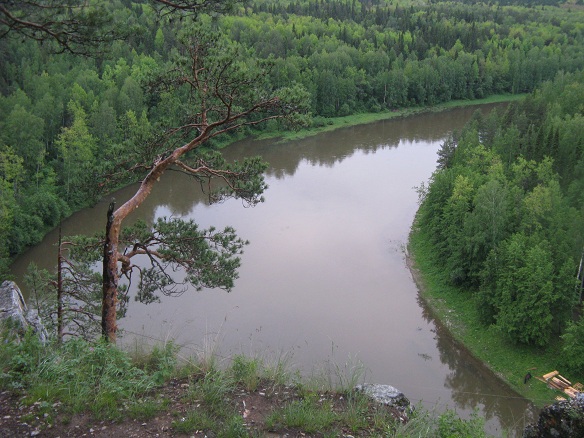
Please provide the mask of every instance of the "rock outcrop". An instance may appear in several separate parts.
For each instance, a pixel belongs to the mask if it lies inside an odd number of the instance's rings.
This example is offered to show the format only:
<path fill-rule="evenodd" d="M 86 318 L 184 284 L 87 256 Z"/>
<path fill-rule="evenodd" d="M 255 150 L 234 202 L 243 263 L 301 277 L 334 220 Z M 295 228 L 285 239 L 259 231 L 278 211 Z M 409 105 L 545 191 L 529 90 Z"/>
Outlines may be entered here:
<path fill-rule="evenodd" d="M 13 281 L 4 281 L 0 286 L 0 323 L 6 322 L 8 327 L 20 335 L 24 333 L 30 328 L 37 334 L 41 342 L 45 343 L 48 338 L 48 334 L 40 318 L 36 309 L 29 309 L 26 304 L 19 288 Z"/>
<path fill-rule="evenodd" d="M 537 422 L 526 427 L 523 434 L 523 438 L 584 437 L 584 394 L 580 394 L 576 398 L 557 402 L 542 409 Z"/>

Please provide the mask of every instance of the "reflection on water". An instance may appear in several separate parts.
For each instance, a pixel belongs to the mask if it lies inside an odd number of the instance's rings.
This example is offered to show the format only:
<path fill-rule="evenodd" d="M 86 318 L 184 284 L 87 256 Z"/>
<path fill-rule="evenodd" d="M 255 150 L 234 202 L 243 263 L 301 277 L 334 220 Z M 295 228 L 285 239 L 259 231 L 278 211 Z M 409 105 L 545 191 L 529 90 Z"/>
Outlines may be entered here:
<path fill-rule="evenodd" d="M 161 216 L 192 218 L 203 227 L 233 225 L 240 236 L 251 241 L 242 257 L 240 276 L 231 294 L 206 289 L 200 293 L 187 293 L 179 298 L 163 298 L 162 304 L 144 305 L 131 301 L 127 317 L 119 324 L 126 332 L 125 343 L 173 338 L 190 354 L 209 348 L 209 343 L 218 343 L 222 357 L 240 353 L 291 357 L 293 363 L 307 374 L 333 361 L 340 366 L 359 360 L 367 366 L 367 380 L 399 387 L 414 403 L 422 403 L 427 407 L 452 407 L 465 416 L 477 407 L 488 419 L 490 433 L 499 434 L 504 427 L 520 431 L 525 413 L 531 414 L 529 404 L 510 391 L 454 342 L 417 299 L 417 290 L 404 261 L 403 249 L 418 203 L 414 187 L 427 180 L 436 166 L 436 153 L 442 140 L 454 129 L 461 129 L 475 109 L 463 109 L 343 129 L 296 142 L 244 141 L 225 150 L 226 159 L 237 159 L 258 154 L 271 164 L 265 178 L 269 185 L 265 202 L 254 208 L 244 208 L 236 199 L 211 207 L 191 179 L 177 172 L 166 175 L 135 215 L 150 222 Z M 64 224 L 66 234 L 91 233 L 104 229 L 107 200 L 93 208 L 76 214 Z M 13 269 L 19 277 L 30 260 L 42 266 L 54 266 L 56 234 L 52 234 L 40 245 L 19 258 Z M 133 194 L 134 186 L 114 194 L 120 201 Z"/>
<path fill-rule="evenodd" d="M 500 419 L 505 419 L 503 424 L 505 428 L 511 428 L 520 435 L 525 425 L 530 422 L 537 415 L 537 411 L 533 405 L 524 403 L 523 399 L 502 382 L 494 379 L 491 372 L 479 361 L 469 354 L 465 347 L 451 337 L 445 327 L 435 319 L 431 311 L 421 299 L 419 299 L 423 317 L 435 326 L 435 338 L 437 347 L 440 353 L 440 361 L 448 365 L 449 371 L 445 379 L 444 385 L 451 390 L 451 396 L 456 408 L 468 412 L 478 409 L 486 419 L 492 433 L 496 435 L 502 435 Z M 489 385 L 485 386 L 483 381 L 488 381 Z"/>

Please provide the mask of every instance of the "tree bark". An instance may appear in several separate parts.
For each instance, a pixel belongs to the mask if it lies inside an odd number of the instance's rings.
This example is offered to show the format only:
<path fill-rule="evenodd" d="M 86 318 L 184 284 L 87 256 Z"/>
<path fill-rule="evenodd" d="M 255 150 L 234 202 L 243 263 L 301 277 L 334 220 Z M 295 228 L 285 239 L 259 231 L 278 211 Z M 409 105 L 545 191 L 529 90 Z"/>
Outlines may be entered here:
<path fill-rule="evenodd" d="M 118 287 L 119 283 L 118 264 L 120 255 L 118 251 L 119 237 L 123 220 L 134 210 L 140 206 L 150 193 L 155 183 L 169 166 L 173 164 L 178 158 L 201 143 L 201 138 L 209 137 L 207 131 L 194 140 L 175 150 L 169 157 L 156 163 L 142 182 L 136 193 L 116 210 L 114 200 L 110 203 L 107 214 L 106 232 L 103 257 L 103 264 L 102 326 L 102 337 L 110 343 L 116 343 L 117 321 Z"/>

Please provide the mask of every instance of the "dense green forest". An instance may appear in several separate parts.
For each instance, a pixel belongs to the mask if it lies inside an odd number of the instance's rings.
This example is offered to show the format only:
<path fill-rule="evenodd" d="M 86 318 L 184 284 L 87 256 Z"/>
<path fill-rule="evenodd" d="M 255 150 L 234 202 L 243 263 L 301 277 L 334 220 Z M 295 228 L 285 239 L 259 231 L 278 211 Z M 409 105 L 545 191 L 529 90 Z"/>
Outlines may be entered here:
<path fill-rule="evenodd" d="M 462 131 L 445 142 L 439 154 L 439 167 L 428 186 L 421 189 L 422 202 L 416 223 L 448 273 L 450 282 L 459 287 L 461 293 L 474 298 L 484 326 L 494 326 L 512 342 L 545 348 L 562 334 L 564 339 L 564 364 L 574 372 L 584 373 L 583 337 L 584 325 L 578 317 L 582 296 L 582 262 L 584 240 L 584 75 L 580 72 L 573 74 L 559 74 L 555 81 L 547 83 L 519 103 L 512 103 L 505 112 L 494 112 L 484 119 L 477 115 Z"/>
<path fill-rule="evenodd" d="M 514 1 L 491 4 L 473 1 L 445 2 L 326 0 L 304 0 L 290 1 L 256 0 L 237 4 L 233 14 L 197 17 L 238 45 L 249 57 L 267 59 L 272 65 L 268 76 L 273 88 L 296 83 L 309 91 L 313 125 L 326 124 L 326 118 L 365 112 L 389 111 L 408 106 L 428 106 L 456 99 L 474 99 L 494 94 L 530 92 L 562 71 L 562 78 L 576 78 L 568 75 L 584 68 L 584 10 L 579 4 L 561 5 L 554 1 L 540 2 Z M 45 232 L 76 209 L 90 204 L 113 187 L 104 177 L 118 168 L 131 167 L 129 151 L 164 128 L 180 122 L 182 105 L 170 96 L 153 95 L 146 85 L 154 73 L 167 67 L 180 53 L 177 36 L 189 20 L 158 13 L 148 1 L 113 0 L 105 4 L 113 24 L 126 30 L 124 38 L 111 41 L 106 49 L 85 56 L 56 50 L 50 41 L 43 44 L 1 28 L 0 53 L 0 273 L 7 276 L 10 258 L 39 241 Z M 525 160 L 523 173 L 533 175 L 546 171 L 542 166 L 571 175 L 556 182 L 562 190 L 561 200 L 576 209 L 580 165 L 577 149 L 565 146 L 583 138 L 578 132 L 578 115 L 577 111 L 583 97 L 577 84 L 561 90 L 560 110 L 548 115 L 542 96 L 533 100 L 541 105 L 536 123 L 503 121 L 518 131 L 505 131 L 505 142 L 491 130 L 484 132 L 512 157 L 521 153 Z M 546 236 L 553 257 L 553 272 L 558 275 L 578 258 L 576 240 L 571 241 L 570 251 L 559 248 L 559 236 Z M 532 138 L 539 145 L 553 143 L 560 155 L 552 162 L 545 161 L 532 171 L 531 161 L 547 155 L 543 147 L 527 146 Z M 460 280 L 479 288 L 480 268 L 465 265 L 458 268 Z M 257 126 L 258 130 L 278 131 L 286 128 L 274 121 Z M 512 153 L 502 145 L 512 144 L 514 134 L 523 149 Z M 554 318 L 549 327 L 559 330 L 563 324 Z M 485 319 L 494 318 L 498 312 L 492 307 Z M 494 300 L 482 286 L 485 302 Z M 536 334 L 525 341 L 543 343 Z M 494 271 L 498 260 L 489 259 Z M 515 243 L 527 248 L 527 240 Z M 462 233 L 451 224 L 447 229 Z M 555 259 L 556 252 L 566 255 Z"/>

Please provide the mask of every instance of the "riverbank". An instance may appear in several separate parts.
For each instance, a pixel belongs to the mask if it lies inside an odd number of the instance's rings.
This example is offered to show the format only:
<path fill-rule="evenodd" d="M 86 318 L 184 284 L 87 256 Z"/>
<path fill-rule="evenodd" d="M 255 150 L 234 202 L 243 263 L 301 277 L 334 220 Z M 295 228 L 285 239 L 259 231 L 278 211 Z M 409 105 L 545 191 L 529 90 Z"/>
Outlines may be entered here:
<path fill-rule="evenodd" d="M 474 301 L 467 296 L 461 295 L 459 290 L 448 286 L 438 265 L 432 258 L 431 250 L 424 243 L 428 241 L 418 232 L 412 232 L 409 248 L 411 252 L 408 256 L 408 265 L 419 291 L 420 295 L 456 340 L 466 347 L 471 354 L 487 366 L 490 370 L 515 391 L 539 407 L 552 403 L 559 392 L 550 389 L 536 378 L 524 383 L 527 371 L 533 375 L 544 374 L 558 367 L 559 348 L 551 348 L 547 351 L 511 344 L 492 328 L 487 329 L 479 322 Z M 412 116 L 429 112 L 437 112 L 459 107 L 518 101 L 526 95 L 497 95 L 482 99 L 474 100 L 453 101 L 430 107 L 401 109 L 390 112 L 361 114 L 331 119 L 323 126 L 288 133 L 280 137 L 284 141 L 297 140 L 342 128 L 385 120 Z M 273 138 L 273 135 L 265 135 L 258 138 Z"/>
<path fill-rule="evenodd" d="M 524 382 L 528 372 L 535 377 L 562 367 L 557 358 L 561 357 L 559 346 L 552 345 L 545 350 L 511 343 L 493 327 L 485 327 L 480 321 L 474 297 L 450 285 L 448 281 L 448 276 L 437 259 L 429 243 L 430 239 L 413 223 L 409 241 L 408 263 L 412 276 L 418 287 L 420 296 L 432 310 L 437 318 L 450 332 L 453 338 L 462 344 L 471 354 L 482 362 L 494 373 L 516 392 L 539 407 L 553 403 L 556 396 L 564 394 L 549 388 L 542 382 L 534 378 Z M 580 376 L 566 376 L 570 380 Z"/>
<path fill-rule="evenodd" d="M 418 409 L 411 410 L 403 396 L 392 405 L 375 401 L 356 387 L 352 377 L 339 386 L 330 386 L 330 378 L 311 380 L 299 380 L 279 361 L 272 367 L 254 358 L 236 356 L 221 368 L 216 357 L 191 358 L 177 365 L 177 351 L 171 343 L 157 348 L 145 355 L 132 356 L 109 344 L 70 340 L 62 345 L 42 346 L 32 336 L 17 344 L 1 339 L 6 347 L 0 355 L 0 428 L 3 437 L 37 436 L 42 437 L 169 437 L 183 436 L 196 437 L 326 437 L 366 437 L 389 436 L 428 438 L 458 436 L 485 438 L 483 420 L 476 415 L 467 420 L 459 419 L 453 411 L 439 414 Z"/>
<path fill-rule="evenodd" d="M 455 100 L 428 107 L 413 107 L 375 113 L 370 113 L 356 114 L 344 117 L 326 118 L 328 119 L 321 118 L 317 126 L 296 131 L 291 131 L 283 133 L 265 133 L 257 136 L 258 140 L 274 138 L 278 138 L 284 141 L 291 141 L 305 138 L 342 128 L 372 123 L 380 121 L 408 117 L 430 112 L 438 112 L 450 109 L 485 104 L 510 102 L 519 100 L 525 96 L 524 94 L 511 95 L 506 94 L 504 95 L 494 95 L 486 98 L 473 100 Z"/>
<path fill-rule="evenodd" d="M 380 121 L 414 116 L 420 114 L 431 112 L 438 112 L 459 107 L 471 106 L 484 104 L 509 102 L 521 99 L 525 95 L 495 95 L 484 99 L 470 100 L 460 100 L 452 101 L 429 107 L 423 107 L 407 108 L 391 111 L 387 111 L 376 113 L 367 113 L 359 114 L 343 117 L 320 119 L 323 125 L 294 131 L 289 131 L 283 132 L 277 131 L 261 133 L 257 133 L 251 136 L 257 140 L 273 139 L 280 141 L 292 141 L 314 136 L 319 134 L 353 126 L 362 125 L 373 123 Z M 234 143 L 246 139 L 245 134 L 241 133 L 233 136 L 227 137 L 222 140 L 215 140 L 213 147 L 219 149 L 223 149 Z M 23 253 L 32 247 L 29 247 L 21 253 L 16 254 L 11 257 L 10 266 Z M 50 232 L 50 228 L 42 230 L 43 236 Z M 123 189 L 123 186 L 118 186 L 115 190 Z M 71 211 L 69 216 L 73 215 L 77 211 Z M 10 277 L 4 278 L 13 280 L 16 278 Z"/>

